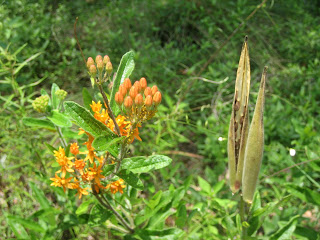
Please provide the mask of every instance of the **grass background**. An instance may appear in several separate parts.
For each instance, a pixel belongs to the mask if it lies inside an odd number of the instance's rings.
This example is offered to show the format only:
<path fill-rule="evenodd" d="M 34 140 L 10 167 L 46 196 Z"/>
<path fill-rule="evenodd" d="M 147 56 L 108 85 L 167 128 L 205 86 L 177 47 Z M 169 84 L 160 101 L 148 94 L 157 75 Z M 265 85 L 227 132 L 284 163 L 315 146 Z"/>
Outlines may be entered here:
<path fill-rule="evenodd" d="M 69 92 L 67 99 L 79 101 L 83 87 L 91 88 L 89 79 L 74 37 L 73 28 L 75 17 L 79 17 L 77 32 L 85 57 L 109 54 L 115 70 L 123 54 L 129 50 L 134 50 L 136 67 L 131 77 L 134 81 L 143 76 L 151 83 L 157 84 L 164 96 L 157 118 L 144 126 L 141 131 L 142 143 L 134 142 L 131 151 L 133 155 L 167 154 L 174 159 L 172 167 L 144 177 L 147 196 L 170 185 L 179 186 L 191 175 L 192 186 L 183 201 L 201 209 L 183 228 L 191 239 L 205 239 L 218 231 L 222 240 L 226 233 L 213 218 L 222 218 L 210 198 L 198 189 L 198 175 L 213 185 L 226 178 L 227 166 L 226 141 L 237 66 L 244 36 L 248 34 L 252 73 L 250 101 L 250 110 L 252 115 L 262 70 L 265 65 L 269 67 L 268 74 L 265 116 L 265 152 L 260 177 L 259 189 L 263 205 L 280 199 L 291 193 L 290 201 L 267 217 L 259 233 L 266 236 L 276 232 L 281 224 L 297 214 L 299 217 L 294 239 L 314 239 L 320 229 L 319 196 L 320 164 L 319 160 L 320 46 L 320 1 L 267 1 L 259 8 L 260 1 L 217 1 L 213 0 L 179 1 L 170 0 L 154 1 L 149 0 L 117 1 L 40 1 L 15 0 L 2 2 L 0 6 L 0 46 L 8 51 L 1 51 L 1 79 L 14 79 L 20 88 L 46 77 L 39 85 L 23 88 L 23 96 L 15 91 L 14 84 L 1 83 L 0 116 L 0 201 L 1 211 L 28 218 L 39 205 L 32 196 L 29 183 L 34 182 L 43 190 L 49 200 L 56 201 L 53 189 L 48 186 L 48 178 L 54 174 L 50 167 L 53 157 L 43 143 L 48 142 L 58 147 L 59 142 L 55 133 L 23 126 L 21 119 L 25 116 L 38 116 L 31 108 L 31 101 L 39 94 L 41 88 L 50 89 L 52 82 Z M 79 240 L 89 235 L 99 239 L 100 234 L 90 228 L 75 228 Z M 0 218 L 0 230 L 6 238 L 15 237 L 2 214 Z M 42 53 L 14 75 L 9 69 L 15 67 L 14 62 L 20 63 L 38 53 Z M 224 199 L 233 198 L 225 183 L 217 198 Z M 297 150 L 294 158 L 289 155 L 289 148 Z M 65 240 L 64 229 L 56 235 Z M 16 56 L 13 52 L 27 44 Z M 199 224 L 200 228 L 194 229 L 194 223 Z M 287 171 L 277 172 L 289 167 Z"/>

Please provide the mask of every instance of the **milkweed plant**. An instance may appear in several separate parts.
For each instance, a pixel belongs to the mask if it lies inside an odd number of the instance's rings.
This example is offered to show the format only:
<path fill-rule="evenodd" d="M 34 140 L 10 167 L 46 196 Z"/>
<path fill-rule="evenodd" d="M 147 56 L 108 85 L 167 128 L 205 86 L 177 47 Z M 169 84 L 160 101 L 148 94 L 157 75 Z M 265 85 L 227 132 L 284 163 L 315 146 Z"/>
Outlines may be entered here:
<path fill-rule="evenodd" d="M 23 118 L 24 123 L 30 126 L 39 125 L 56 130 L 60 140 L 61 145 L 56 148 L 50 145 L 46 144 L 52 152 L 54 160 L 52 166 L 54 174 L 50 179 L 52 187 L 61 188 L 64 192 L 71 191 L 80 199 L 94 197 L 99 205 L 99 209 L 108 216 L 101 221 L 101 223 L 123 234 L 128 234 L 142 240 L 144 234 L 151 235 L 154 228 L 148 229 L 154 225 L 154 215 L 167 203 L 179 200 L 181 196 L 172 187 L 169 191 L 159 192 L 148 202 L 145 198 L 146 207 L 135 214 L 129 211 L 134 209 L 129 200 L 137 198 L 137 190 L 143 190 L 143 184 L 140 178 L 140 174 L 166 167 L 172 162 L 172 158 L 162 155 L 152 155 L 148 157 L 140 156 L 128 157 L 130 150 L 130 145 L 135 141 L 144 141 L 139 131 L 143 124 L 154 117 L 162 99 L 162 94 L 157 87 L 144 77 L 134 81 L 129 78 L 135 66 L 134 59 L 134 54 L 131 50 L 123 56 L 119 65 L 113 81 L 110 80 L 113 73 L 113 67 L 109 57 L 99 55 L 94 58 L 90 57 L 85 61 L 88 75 L 94 88 L 98 90 L 98 100 L 94 100 L 87 89 L 82 90 L 84 107 L 73 101 L 64 101 L 67 95 L 66 91 L 53 84 L 51 90 L 51 97 L 45 90 L 41 90 L 41 96 L 35 99 L 32 104 L 34 109 L 46 118 Z M 78 135 L 75 140 L 66 141 L 65 133 L 69 132 L 73 125 L 77 126 Z M 92 201 L 86 201 L 78 208 L 77 213 L 83 213 L 88 210 Z M 182 231 L 178 229 L 165 229 L 165 234 L 174 234 L 178 236 Z M 113 88 L 109 94 L 105 90 L 111 83 Z"/>
<path fill-rule="evenodd" d="M 130 239 L 152 239 L 161 236 L 165 239 L 183 239 L 185 233 L 181 230 L 186 224 L 188 212 L 182 199 L 190 186 L 190 179 L 177 188 L 171 185 L 168 191 L 158 191 L 149 201 L 143 197 L 143 202 L 139 201 L 138 190 L 143 190 L 143 185 L 140 174 L 163 168 L 169 165 L 173 160 L 164 155 L 138 156 L 128 157 L 130 150 L 130 145 L 135 141 L 144 141 L 139 131 L 143 124 L 154 117 L 162 100 L 162 94 L 157 87 L 144 77 L 134 81 L 129 78 L 135 66 L 134 59 L 134 53 L 131 51 L 123 55 L 112 82 L 113 66 L 109 57 L 98 55 L 94 58 L 90 57 L 84 60 L 87 73 L 92 85 L 98 92 L 98 99 L 94 99 L 84 87 L 82 94 L 84 107 L 73 101 L 64 101 L 67 95 L 66 91 L 53 84 L 51 90 L 51 96 L 45 91 L 41 89 L 41 96 L 35 99 L 32 104 L 35 110 L 44 115 L 44 118 L 23 118 L 24 123 L 30 126 L 39 125 L 56 131 L 59 136 L 61 145 L 56 148 L 50 145 L 46 144 L 53 154 L 52 169 L 54 173 L 50 178 L 50 185 L 55 188 L 61 188 L 64 192 L 71 191 L 84 202 L 76 209 L 76 216 L 80 217 L 91 209 L 90 216 L 91 221 L 98 223 L 116 231 L 121 236 Z M 242 49 L 236 78 L 231 117 L 228 135 L 228 172 L 230 188 L 234 196 L 239 195 L 239 212 L 236 216 L 240 239 L 248 239 L 261 225 L 258 214 L 251 211 L 258 209 L 254 203 L 257 182 L 262 160 L 264 140 L 263 113 L 264 109 L 265 87 L 267 66 L 263 72 L 253 117 L 250 124 L 249 117 L 250 66 L 248 40 L 246 36 Z M 170 215 L 177 219 L 177 228 L 165 228 L 165 222 Z M 77 134 L 75 139 L 70 139 L 70 127 L 77 126 Z M 106 92 L 107 84 L 112 86 L 110 93 Z M 133 205 L 136 203 L 146 204 L 142 207 Z M 195 212 L 191 211 L 189 219 Z"/>

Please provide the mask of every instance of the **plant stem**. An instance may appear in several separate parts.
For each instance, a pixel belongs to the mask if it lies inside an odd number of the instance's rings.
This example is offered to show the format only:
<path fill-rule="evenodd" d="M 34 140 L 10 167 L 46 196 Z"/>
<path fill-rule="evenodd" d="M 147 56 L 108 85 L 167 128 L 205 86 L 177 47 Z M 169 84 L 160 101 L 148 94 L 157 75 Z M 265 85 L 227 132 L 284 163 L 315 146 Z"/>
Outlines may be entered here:
<path fill-rule="evenodd" d="M 94 190 L 93 192 L 94 196 L 95 196 L 101 205 L 107 209 L 111 210 L 115 215 L 121 222 L 130 232 L 130 233 L 134 233 L 134 229 L 129 226 L 129 225 L 121 215 L 113 208 L 109 202 L 104 196 L 103 194 L 99 195 Z"/>
<path fill-rule="evenodd" d="M 117 161 L 118 159 L 117 164 L 113 172 L 108 176 L 103 179 L 105 181 L 112 179 L 117 173 L 119 170 L 126 151 L 125 152 L 126 145 L 124 142 L 121 146 L 119 155 Z"/>
<path fill-rule="evenodd" d="M 242 228 L 241 238 L 242 240 L 246 240 L 247 238 L 247 228 L 243 226 L 243 222 L 246 221 L 246 216 L 247 210 L 246 212 L 247 205 L 245 201 L 243 199 L 241 195 L 240 197 L 239 208 L 239 212 L 241 220 Z"/>
<path fill-rule="evenodd" d="M 67 144 L 62 134 L 61 129 L 61 128 L 55 125 L 55 127 L 59 135 L 60 140 L 64 148 L 68 147 L 67 146 Z"/>
<path fill-rule="evenodd" d="M 114 123 L 116 131 L 119 137 L 120 135 L 121 137 L 120 129 L 117 123 L 114 115 L 111 108 L 110 109 L 109 101 L 102 87 L 101 81 L 98 82 L 96 81 L 99 88 L 100 92 L 102 95 L 105 103 L 107 107 L 108 113 Z"/>

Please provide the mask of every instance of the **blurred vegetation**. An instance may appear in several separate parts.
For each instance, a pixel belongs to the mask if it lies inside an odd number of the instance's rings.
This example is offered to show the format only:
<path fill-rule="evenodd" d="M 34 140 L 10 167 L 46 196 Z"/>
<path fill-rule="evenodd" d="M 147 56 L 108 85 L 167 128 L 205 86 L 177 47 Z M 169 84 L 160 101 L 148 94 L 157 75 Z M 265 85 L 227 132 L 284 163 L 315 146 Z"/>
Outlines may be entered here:
<path fill-rule="evenodd" d="M 189 178 L 191 185 L 183 200 L 187 204 L 188 218 L 184 225 L 178 224 L 186 233 L 185 239 L 227 239 L 230 226 L 236 223 L 225 216 L 222 211 L 233 213 L 235 208 L 227 183 L 226 173 L 227 165 L 226 141 L 237 65 L 244 36 L 249 36 L 252 77 L 251 99 L 255 99 L 263 66 L 269 66 L 265 115 L 265 152 L 261 171 L 259 191 L 262 205 L 278 201 L 290 194 L 286 202 L 266 216 L 257 234 L 271 237 L 295 216 L 299 214 L 292 239 L 319 239 L 320 171 L 319 151 L 320 139 L 319 131 L 320 77 L 320 1 L 268 1 L 257 9 L 261 1 L 218 1 L 214 0 L 178 1 L 171 0 L 115 1 L 48 1 L 14 0 L 2 2 L 0 6 L 0 62 L 1 66 L 0 77 L 0 153 L 0 231 L 5 239 L 15 237 L 10 227 L 14 220 L 8 221 L 5 216 L 9 214 L 28 219 L 38 218 L 35 212 L 39 207 L 39 195 L 34 193 L 40 189 L 55 207 L 58 225 L 55 239 L 86 239 L 89 235 L 99 240 L 111 235 L 102 226 L 63 225 L 72 214 L 77 205 L 73 196 L 63 195 L 49 186 L 49 177 L 54 174 L 50 167 L 53 157 L 43 143 L 48 142 L 56 146 L 60 145 L 57 136 L 54 132 L 33 129 L 22 124 L 21 119 L 26 116 L 38 116 L 31 108 L 32 100 L 39 95 L 41 87 L 48 90 L 53 82 L 69 92 L 69 100 L 81 99 L 82 87 L 92 88 L 73 33 L 74 18 L 79 17 L 77 32 L 85 57 L 108 54 L 114 64 L 119 62 L 123 53 L 134 49 L 136 66 L 132 79 L 138 79 L 143 76 L 158 85 L 164 96 L 163 104 L 159 107 L 158 119 L 147 125 L 141 131 L 142 143 L 136 142 L 131 149 L 132 155 L 159 153 L 167 154 L 173 158 L 174 162 L 171 168 L 163 169 L 157 175 L 144 175 L 146 189 L 143 196 L 148 196 L 159 190 L 167 189 L 171 183 L 177 188 Z M 223 180 L 221 190 L 213 195 L 208 191 L 203 191 L 203 180 L 214 186 Z M 296 150 L 296 156 L 288 155 L 291 148 Z M 168 225 L 175 224 L 175 219 L 167 219 Z M 250 101 L 250 112 L 254 106 L 254 101 Z M 65 202 L 64 209 L 56 202 Z M 235 34 L 228 40 L 227 39 L 236 30 Z"/>

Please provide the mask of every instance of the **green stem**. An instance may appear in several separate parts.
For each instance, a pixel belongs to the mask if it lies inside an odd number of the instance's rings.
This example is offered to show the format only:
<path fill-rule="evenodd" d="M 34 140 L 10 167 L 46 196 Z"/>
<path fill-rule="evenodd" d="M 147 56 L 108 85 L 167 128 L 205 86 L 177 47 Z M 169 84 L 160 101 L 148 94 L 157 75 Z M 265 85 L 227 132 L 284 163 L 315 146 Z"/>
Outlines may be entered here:
<path fill-rule="evenodd" d="M 61 131 L 61 128 L 55 125 L 55 127 L 59 135 L 60 140 L 64 148 L 68 147 L 67 146 L 67 144 L 65 140 Z"/>
<path fill-rule="evenodd" d="M 96 81 L 99 88 L 100 92 L 102 95 L 105 103 L 107 107 L 108 113 L 114 123 L 116 131 L 118 136 L 121 136 L 120 129 L 117 123 L 114 115 L 111 108 L 110 109 L 109 101 L 102 87 L 101 82 L 102 81 Z"/>
<path fill-rule="evenodd" d="M 123 225 L 125 227 L 131 232 L 129 233 L 134 233 L 134 229 L 129 226 L 129 225 L 121 215 L 113 208 L 109 202 L 104 196 L 103 194 L 99 195 L 94 190 L 93 192 L 94 196 L 95 196 L 101 205 L 107 209 L 111 210 L 120 221 Z"/>
<path fill-rule="evenodd" d="M 247 205 L 245 201 L 243 199 L 241 195 L 240 197 L 239 208 L 239 212 L 241 220 L 242 227 L 241 230 L 242 228 L 241 238 L 242 240 L 246 240 L 247 238 L 247 228 L 243 226 L 243 222 L 245 222 L 247 217 L 246 214 L 247 216 Z"/>

